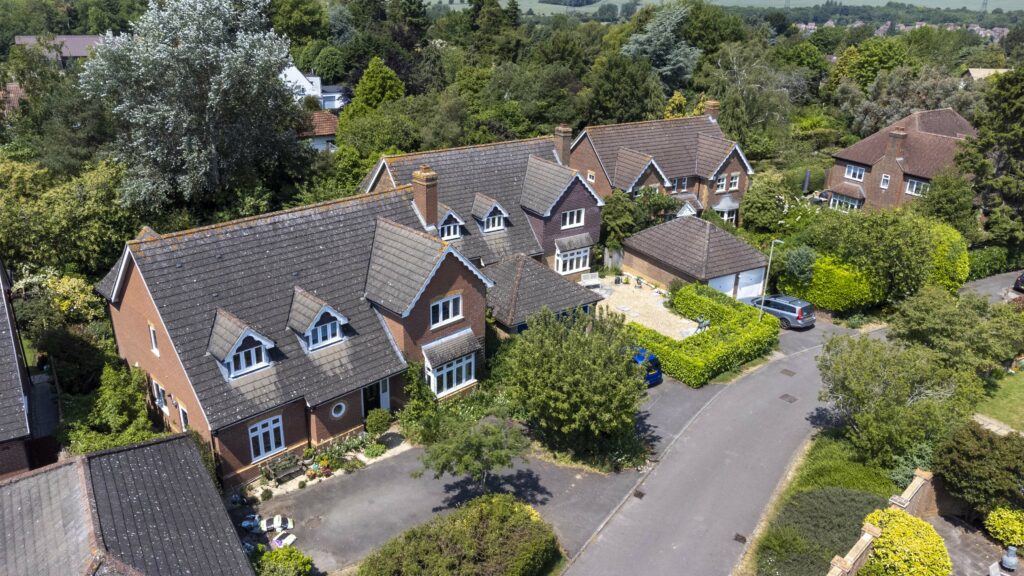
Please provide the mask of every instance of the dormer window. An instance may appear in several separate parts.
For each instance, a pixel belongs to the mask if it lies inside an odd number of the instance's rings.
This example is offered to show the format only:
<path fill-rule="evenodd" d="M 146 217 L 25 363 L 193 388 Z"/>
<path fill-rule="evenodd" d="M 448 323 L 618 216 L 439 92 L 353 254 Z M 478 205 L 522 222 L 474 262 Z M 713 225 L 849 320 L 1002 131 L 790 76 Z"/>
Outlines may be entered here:
<path fill-rule="evenodd" d="M 461 238 L 461 226 L 456 222 L 451 222 L 453 223 L 446 224 L 439 227 L 439 234 L 442 240 L 453 240 Z"/>
<path fill-rule="evenodd" d="M 498 209 L 494 209 L 484 221 L 484 231 L 486 232 L 499 231 L 505 229 L 505 216 Z"/>
<path fill-rule="evenodd" d="M 228 367 L 232 378 L 238 377 L 269 365 L 268 357 L 265 344 L 253 336 L 250 335 L 243 338 L 235 348 L 235 350 L 230 359 Z"/>
<path fill-rule="evenodd" d="M 344 340 L 344 336 L 342 328 L 342 323 L 336 316 L 325 310 L 306 335 L 306 342 L 309 349 L 312 350 L 318 349 L 340 341 Z"/>

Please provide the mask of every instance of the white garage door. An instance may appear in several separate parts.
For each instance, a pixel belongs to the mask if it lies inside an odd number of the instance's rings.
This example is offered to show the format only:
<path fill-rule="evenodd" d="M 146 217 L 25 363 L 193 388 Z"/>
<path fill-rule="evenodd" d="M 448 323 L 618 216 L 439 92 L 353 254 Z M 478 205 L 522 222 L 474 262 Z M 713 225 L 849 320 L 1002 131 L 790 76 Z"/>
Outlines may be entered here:
<path fill-rule="evenodd" d="M 730 296 L 733 296 L 733 290 L 735 285 L 736 275 L 734 274 L 714 278 L 708 281 L 708 285 L 713 288 Z"/>
<path fill-rule="evenodd" d="M 759 268 L 752 270 L 744 271 L 739 274 L 739 283 L 736 298 L 739 299 L 758 296 L 760 295 L 764 278 L 765 268 Z"/>

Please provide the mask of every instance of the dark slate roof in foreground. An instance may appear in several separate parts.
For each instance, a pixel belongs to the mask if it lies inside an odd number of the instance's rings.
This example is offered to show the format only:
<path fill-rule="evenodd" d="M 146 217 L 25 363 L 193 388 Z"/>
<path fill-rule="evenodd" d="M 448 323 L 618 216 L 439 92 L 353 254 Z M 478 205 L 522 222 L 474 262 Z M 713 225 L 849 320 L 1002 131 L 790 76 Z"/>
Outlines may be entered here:
<path fill-rule="evenodd" d="M 353 197 L 162 236 L 153 234 L 129 242 L 128 249 L 140 269 L 213 430 L 300 398 L 314 406 L 405 369 L 405 361 L 394 347 L 378 313 L 364 296 L 378 216 L 406 226 L 421 226 L 412 206 L 411 191 L 404 189 Z M 218 307 L 228 311 L 255 332 L 277 344 L 270 354 L 271 366 L 228 381 L 207 348 Z M 287 327 L 295 286 L 323 300 L 349 320 L 346 340 L 306 354 L 294 332 Z M 114 283 L 106 279 L 97 288 L 110 297 Z"/>
<path fill-rule="evenodd" d="M 432 367 L 439 367 L 444 364 L 482 349 L 482 343 L 473 333 L 471 329 L 467 328 L 456 333 L 433 342 L 423 347 L 422 351 L 425 357 Z"/>
<path fill-rule="evenodd" d="M 253 572 L 233 526 L 191 439 L 184 434 L 79 457 L 0 482 L 0 516 L 4 541 L 0 547 L 0 573 L 12 575 L 66 576 L 103 574 L 133 576 L 198 575 L 253 576 Z"/>
<path fill-rule="evenodd" d="M 303 335 L 308 328 L 312 325 L 320 311 L 329 304 L 321 299 L 297 286 L 294 289 L 291 307 L 289 312 L 288 327 L 298 334 Z"/>
<path fill-rule="evenodd" d="M 554 150 L 551 136 L 531 139 L 446 149 L 383 157 L 372 174 L 377 174 L 391 185 L 411 184 L 413 172 L 425 163 L 437 173 L 438 199 L 465 218 L 472 214 L 477 193 L 483 193 L 495 199 L 510 214 L 504 230 L 485 233 L 475 222 L 467 221 L 462 238 L 451 242 L 464 256 L 472 260 L 480 259 L 484 267 L 514 253 L 541 254 L 542 249 L 528 222 L 524 211 L 515 208 L 520 204 L 529 158 L 534 155 L 547 159 L 554 159 Z M 366 190 L 374 183 L 367 178 L 363 185 Z"/>
<path fill-rule="evenodd" d="M 553 206 L 571 184 L 573 179 L 578 174 L 576 170 L 538 156 L 531 156 L 528 160 L 520 202 L 521 206 L 539 215 L 547 215 Z"/>
<path fill-rule="evenodd" d="M 1 260 L 0 262 L 0 442 L 22 437 L 29 435 L 27 416 L 23 399 L 27 378 L 12 307 L 7 297 L 10 290 L 10 283 Z"/>
<path fill-rule="evenodd" d="M 525 322 L 532 315 L 545 307 L 555 312 L 569 311 L 582 306 L 592 305 L 603 299 L 600 295 L 567 279 L 530 257 L 519 254 L 488 267 L 486 271 L 495 285 L 487 291 L 487 303 L 498 322 L 510 328 Z"/>
<path fill-rule="evenodd" d="M 702 281 L 707 281 L 716 277 L 766 266 L 766 258 L 761 252 L 728 232 L 702 219 L 692 216 L 684 216 L 647 229 L 627 238 L 623 243 L 625 248 L 668 267 Z"/>
<path fill-rule="evenodd" d="M 445 253 L 448 244 L 436 237 L 379 217 L 373 242 L 366 287 L 366 298 L 397 314 L 404 315 L 415 301 L 424 285 Z"/>

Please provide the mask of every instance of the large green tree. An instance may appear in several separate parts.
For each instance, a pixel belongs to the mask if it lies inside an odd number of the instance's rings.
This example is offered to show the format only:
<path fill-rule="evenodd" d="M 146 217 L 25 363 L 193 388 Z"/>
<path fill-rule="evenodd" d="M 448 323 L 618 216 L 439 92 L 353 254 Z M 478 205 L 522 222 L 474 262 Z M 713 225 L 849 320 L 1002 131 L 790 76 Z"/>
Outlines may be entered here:
<path fill-rule="evenodd" d="M 701 51 L 691 46 L 680 37 L 680 30 L 688 15 L 689 7 L 678 1 L 661 7 L 650 21 L 644 26 L 643 30 L 632 35 L 620 51 L 627 56 L 645 58 L 650 62 L 668 90 L 674 90 L 683 86 L 689 79 L 696 67 Z"/>
<path fill-rule="evenodd" d="M 455 476 L 467 476 L 486 489 L 488 477 L 495 471 L 512 467 L 516 459 L 521 459 L 530 442 L 523 433 L 512 425 L 491 416 L 477 423 L 458 426 L 456 430 L 450 432 L 442 439 L 427 446 L 422 457 L 424 467 L 434 472 L 435 479 L 446 473 Z"/>
<path fill-rule="evenodd" d="M 928 194 L 916 200 L 911 206 L 922 215 L 946 223 L 954 228 L 969 242 L 978 242 L 981 238 L 981 230 L 978 210 L 974 203 L 974 192 L 970 179 L 951 168 L 939 173 L 932 181 Z"/>
<path fill-rule="evenodd" d="M 741 200 L 740 213 L 743 226 L 754 231 L 771 232 L 778 230 L 783 222 L 786 210 L 791 200 L 791 196 L 785 186 L 783 174 L 777 171 L 766 171 L 755 176 L 749 188 Z"/>
<path fill-rule="evenodd" d="M 951 493 L 965 501 L 982 515 L 999 506 L 1024 508 L 1024 438 L 1015 434 L 1002 437 L 984 429 L 976 423 L 970 422 L 958 430 L 940 446 L 934 457 L 935 470 L 941 476 Z"/>
<path fill-rule="evenodd" d="M 663 109 L 665 98 L 661 82 L 648 61 L 616 53 L 599 57 L 583 80 L 587 87 L 580 93 L 580 114 L 586 124 L 606 124 L 651 119 L 658 117 Z"/>
<path fill-rule="evenodd" d="M 275 31 L 279 34 L 287 36 L 291 41 L 300 44 L 304 43 L 310 40 L 324 37 L 327 30 L 327 18 L 324 3 L 319 0 L 271 0 L 269 9 L 271 22 Z"/>

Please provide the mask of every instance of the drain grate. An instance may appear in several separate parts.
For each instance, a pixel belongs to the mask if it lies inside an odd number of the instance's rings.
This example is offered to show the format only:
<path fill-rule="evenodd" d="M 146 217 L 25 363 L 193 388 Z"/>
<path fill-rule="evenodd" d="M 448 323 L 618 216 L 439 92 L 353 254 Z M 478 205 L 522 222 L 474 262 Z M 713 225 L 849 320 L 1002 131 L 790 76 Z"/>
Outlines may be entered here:
<path fill-rule="evenodd" d="M 796 372 L 792 370 L 788 369 L 781 369 L 780 373 L 786 376 L 791 377 L 796 375 Z"/>
<path fill-rule="evenodd" d="M 744 544 L 747 543 L 747 537 L 741 534 L 737 533 L 736 532 L 733 539 L 737 542 Z"/>
<path fill-rule="evenodd" d="M 639 489 L 635 489 L 633 493 L 633 496 L 638 499 L 643 499 L 646 493 Z"/>
<path fill-rule="evenodd" d="M 786 402 L 791 404 L 796 402 L 797 398 L 789 394 L 784 394 L 778 398 Z"/>

